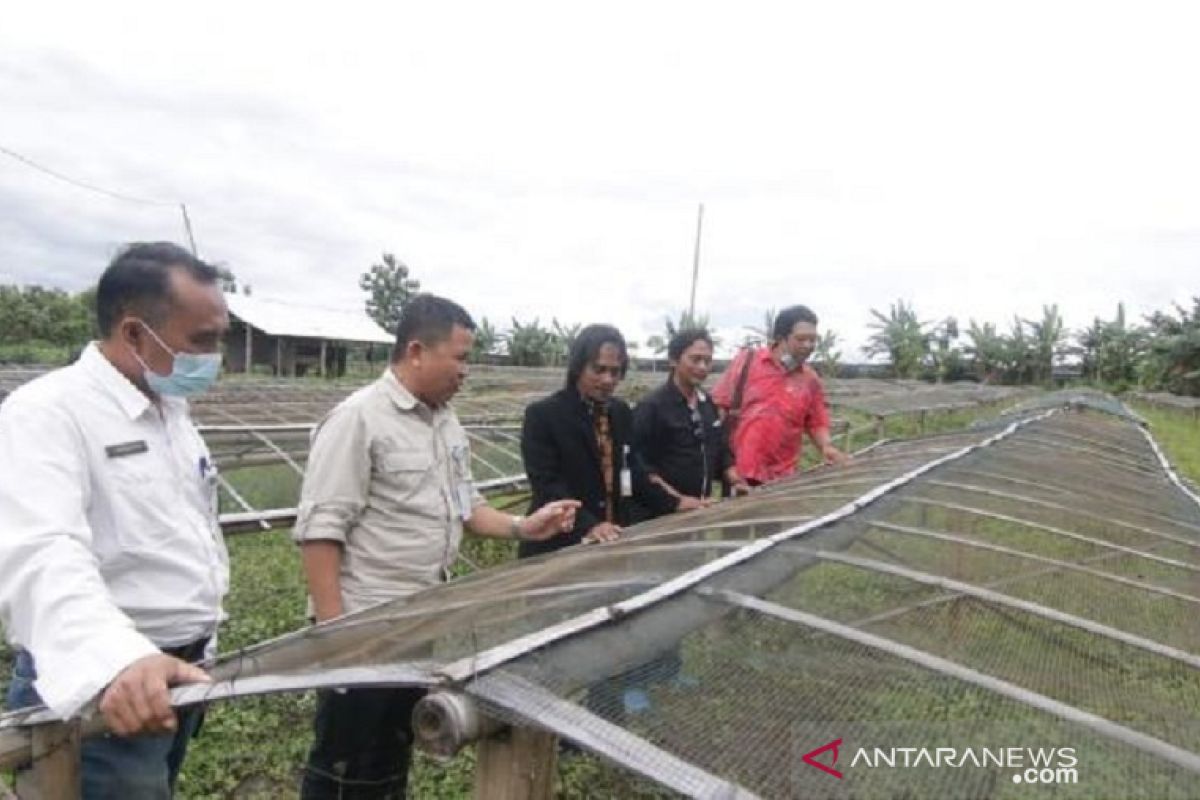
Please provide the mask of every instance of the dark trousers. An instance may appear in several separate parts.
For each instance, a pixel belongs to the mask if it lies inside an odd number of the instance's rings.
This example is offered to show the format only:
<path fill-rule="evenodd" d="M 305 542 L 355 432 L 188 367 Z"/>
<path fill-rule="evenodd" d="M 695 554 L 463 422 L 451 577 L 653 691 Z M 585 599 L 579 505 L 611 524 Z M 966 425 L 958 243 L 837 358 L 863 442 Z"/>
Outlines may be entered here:
<path fill-rule="evenodd" d="M 314 728 L 314 742 L 309 754 L 301 791 L 302 800 L 392 800 L 405 797 L 413 737 L 412 720 L 414 706 L 426 694 L 424 689 L 353 689 L 319 691 Z"/>
<path fill-rule="evenodd" d="M 176 710 L 177 727 L 174 733 L 151 736 L 121 737 L 108 734 L 84 740 L 81 749 L 81 795 L 84 800 L 164 800 L 171 797 L 190 740 L 199 729 L 204 715 L 204 705 L 195 705 Z M 12 681 L 7 694 L 7 705 L 11 710 L 41 704 L 41 700 L 33 686 L 36 676 L 35 664 L 28 651 L 21 649 L 16 652 Z M 182 647 L 165 649 L 166 653 L 190 662 L 200 661 L 208 640 L 204 639 Z"/>

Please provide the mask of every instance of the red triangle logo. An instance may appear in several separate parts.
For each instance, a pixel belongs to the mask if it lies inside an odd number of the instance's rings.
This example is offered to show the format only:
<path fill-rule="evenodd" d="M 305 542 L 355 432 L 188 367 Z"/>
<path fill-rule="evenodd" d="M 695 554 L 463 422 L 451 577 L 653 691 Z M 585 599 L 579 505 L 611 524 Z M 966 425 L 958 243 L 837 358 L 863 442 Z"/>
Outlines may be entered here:
<path fill-rule="evenodd" d="M 832 765 L 836 765 L 839 753 L 838 748 L 842 745 L 843 739 L 839 738 L 803 755 L 802 759 L 805 763 L 839 779 L 843 779 L 843 773 L 835 769 L 831 765 L 827 765 L 816 760 L 816 757 L 827 751 L 832 750 Z"/>

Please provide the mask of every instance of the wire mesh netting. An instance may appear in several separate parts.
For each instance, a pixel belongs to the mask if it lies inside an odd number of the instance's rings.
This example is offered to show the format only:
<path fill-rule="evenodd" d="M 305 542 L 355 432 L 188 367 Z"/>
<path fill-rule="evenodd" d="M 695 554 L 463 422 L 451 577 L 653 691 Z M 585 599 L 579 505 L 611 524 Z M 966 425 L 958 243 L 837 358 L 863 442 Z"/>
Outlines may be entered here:
<path fill-rule="evenodd" d="M 1171 476 L 1137 420 L 1108 398 L 1060 394 L 979 429 L 883 444 L 840 469 L 819 469 L 716 506 L 635 526 L 616 544 L 575 548 L 485 572 L 224 657 L 214 667 L 214 685 L 175 690 L 179 702 L 325 685 L 417 685 L 473 697 L 498 719 L 549 730 L 672 791 L 694 796 L 835 797 L 1027 797 L 1031 781 L 1066 797 L 1200 797 L 1200 505 Z"/>

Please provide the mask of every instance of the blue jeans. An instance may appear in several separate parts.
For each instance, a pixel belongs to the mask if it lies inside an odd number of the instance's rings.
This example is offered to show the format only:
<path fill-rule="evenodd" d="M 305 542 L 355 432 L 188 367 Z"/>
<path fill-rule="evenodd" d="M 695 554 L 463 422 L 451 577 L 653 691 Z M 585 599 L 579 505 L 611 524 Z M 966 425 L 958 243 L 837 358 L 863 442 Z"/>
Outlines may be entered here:
<path fill-rule="evenodd" d="M 196 705 L 177 711 L 178 727 L 174 734 L 125 738 L 112 735 L 106 735 L 85 739 L 81 748 L 82 772 L 82 799 L 88 800 L 155 800 L 170 798 L 190 740 L 197 730 L 203 716 L 203 706 Z M 27 651 L 18 649 L 6 701 L 10 710 L 41 704 L 41 700 L 33 686 L 36 672 L 32 657 Z"/>

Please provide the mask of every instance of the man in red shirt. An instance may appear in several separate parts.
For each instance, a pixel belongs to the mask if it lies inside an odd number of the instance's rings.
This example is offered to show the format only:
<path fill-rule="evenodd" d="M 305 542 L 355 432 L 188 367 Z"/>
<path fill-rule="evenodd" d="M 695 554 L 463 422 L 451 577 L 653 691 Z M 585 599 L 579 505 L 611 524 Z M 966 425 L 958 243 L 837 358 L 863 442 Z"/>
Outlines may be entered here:
<path fill-rule="evenodd" d="M 830 422 L 821 381 L 815 370 L 806 363 L 817 343 L 817 317 L 808 307 L 798 305 L 783 309 L 776 317 L 770 346 L 742 351 L 726 371 L 712 393 L 712 398 L 725 415 L 738 473 L 752 485 L 770 482 L 793 474 L 799 462 L 803 435 L 807 433 L 828 463 L 841 464 L 850 458 L 833 445 L 829 428 Z"/>

